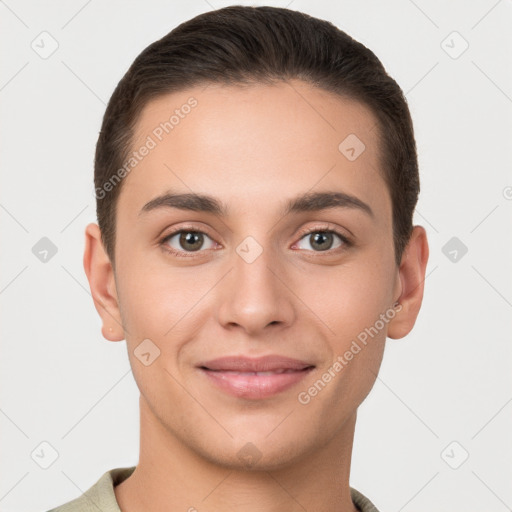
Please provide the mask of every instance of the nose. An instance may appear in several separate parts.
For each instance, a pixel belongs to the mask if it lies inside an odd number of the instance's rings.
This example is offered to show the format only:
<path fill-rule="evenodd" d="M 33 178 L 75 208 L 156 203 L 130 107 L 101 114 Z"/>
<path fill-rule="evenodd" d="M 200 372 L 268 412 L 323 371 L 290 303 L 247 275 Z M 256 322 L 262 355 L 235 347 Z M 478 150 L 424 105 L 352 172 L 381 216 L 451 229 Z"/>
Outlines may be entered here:
<path fill-rule="evenodd" d="M 263 333 L 265 329 L 274 326 L 286 327 L 293 323 L 295 316 L 295 311 L 290 283 L 283 265 L 278 260 L 274 253 L 270 250 L 249 242 L 248 246 L 240 245 L 233 255 L 231 272 L 222 280 L 222 286 L 219 298 L 218 321 L 224 328 L 231 329 L 239 328 L 249 335 L 255 335 Z M 256 255 L 262 249 L 261 254 Z M 256 254 L 250 253 L 256 250 Z"/>

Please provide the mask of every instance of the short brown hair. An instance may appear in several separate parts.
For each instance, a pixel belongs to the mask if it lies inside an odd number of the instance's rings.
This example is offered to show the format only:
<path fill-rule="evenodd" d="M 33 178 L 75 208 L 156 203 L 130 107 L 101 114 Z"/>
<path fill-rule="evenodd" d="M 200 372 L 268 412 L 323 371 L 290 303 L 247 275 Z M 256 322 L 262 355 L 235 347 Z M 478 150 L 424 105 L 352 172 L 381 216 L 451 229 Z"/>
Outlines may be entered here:
<path fill-rule="evenodd" d="M 116 207 L 123 182 L 105 192 L 104 185 L 121 169 L 131 149 L 134 130 L 140 114 L 149 101 L 160 96 L 202 84 L 214 83 L 227 85 L 261 83 L 300 79 L 326 91 L 357 100 L 369 107 L 378 121 L 378 133 L 381 143 L 383 175 L 391 196 L 395 259 L 398 266 L 413 229 L 412 220 L 420 189 L 416 148 L 412 122 L 406 99 L 398 84 L 389 76 L 374 53 L 329 22 L 290 9 L 265 6 L 258 7 L 231 6 L 201 14 L 179 25 L 165 36 L 148 46 L 134 61 L 113 92 L 105 112 L 96 148 L 94 178 L 97 200 L 97 216 L 103 243 L 111 262 L 115 264 Z"/>

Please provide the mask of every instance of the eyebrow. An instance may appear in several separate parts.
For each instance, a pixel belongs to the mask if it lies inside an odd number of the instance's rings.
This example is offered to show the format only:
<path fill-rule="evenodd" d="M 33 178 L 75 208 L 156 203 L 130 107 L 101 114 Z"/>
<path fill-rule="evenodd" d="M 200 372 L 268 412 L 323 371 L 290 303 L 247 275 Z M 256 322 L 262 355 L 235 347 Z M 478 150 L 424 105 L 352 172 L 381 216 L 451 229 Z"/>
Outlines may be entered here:
<path fill-rule="evenodd" d="M 370 206 L 355 196 L 342 192 L 309 192 L 300 195 L 287 201 L 284 207 L 282 214 L 284 216 L 290 213 L 298 213 L 312 211 L 320 211 L 335 208 L 342 208 L 355 209 L 364 212 L 373 218 L 374 214 Z M 223 217 L 229 216 L 229 208 L 223 203 L 217 199 L 208 195 L 193 193 L 176 193 L 169 191 L 145 203 L 139 213 L 139 216 L 148 212 L 163 208 L 173 208 L 191 211 L 210 213 Z"/>

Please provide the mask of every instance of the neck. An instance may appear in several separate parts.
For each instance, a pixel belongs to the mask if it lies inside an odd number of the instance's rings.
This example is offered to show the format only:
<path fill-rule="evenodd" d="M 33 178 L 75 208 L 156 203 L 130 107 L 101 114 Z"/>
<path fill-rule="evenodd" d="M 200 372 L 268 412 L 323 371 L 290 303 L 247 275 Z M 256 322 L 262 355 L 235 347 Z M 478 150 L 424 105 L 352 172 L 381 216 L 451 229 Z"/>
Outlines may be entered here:
<path fill-rule="evenodd" d="M 113 489 L 122 512 L 133 512 L 137 510 L 166 511 L 170 509 L 197 512 L 204 510 L 228 512 L 243 510 L 247 512 L 270 512 L 314 510 L 320 512 L 358 512 L 350 497 L 349 477 L 356 413 L 348 419 L 336 435 L 317 450 L 276 468 L 268 469 L 249 469 L 233 465 L 229 467 L 216 464 L 214 460 L 209 460 L 183 443 L 160 423 L 141 396 L 140 405 L 140 452 L 139 463 L 131 476 Z"/>

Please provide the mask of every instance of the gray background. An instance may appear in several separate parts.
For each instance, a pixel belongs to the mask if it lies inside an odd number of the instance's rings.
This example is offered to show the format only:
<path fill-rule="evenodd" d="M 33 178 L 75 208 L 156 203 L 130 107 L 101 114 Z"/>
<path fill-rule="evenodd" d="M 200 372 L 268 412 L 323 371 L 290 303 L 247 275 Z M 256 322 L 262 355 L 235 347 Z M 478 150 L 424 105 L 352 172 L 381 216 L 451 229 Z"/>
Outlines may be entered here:
<path fill-rule="evenodd" d="M 426 227 L 431 248 L 423 307 L 413 332 L 403 340 L 388 340 L 379 379 L 358 414 L 350 484 L 369 496 L 382 511 L 503 511 L 512 508 L 512 390 L 510 316 L 512 306 L 510 217 L 512 206 L 511 144 L 512 140 L 512 1 L 312 1 L 288 0 L 266 4 L 293 8 L 329 20 L 372 49 L 406 93 L 415 125 L 423 187 L 414 222 Z M 1 395 L 0 413 L 1 441 L 0 510 L 5 511 L 43 511 L 78 496 L 109 469 L 138 463 L 138 391 L 131 373 L 125 344 L 104 341 L 82 264 L 85 224 L 96 220 L 93 190 L 93 153 L 105 105 L 117 83 L 139 51 L 180 23 L 200 13 L 232 3 L 213 0 L 133 2 L 85 0 L 42 2 L 0 1 L 1 180 L 0 219 L 2 230 L 0 305 L 2 314 Z M 58 252 L 42 263 L 32 250 L 44 236 L 54 243 Z M 59 46 L 51 56 L 40 55 L 51 50 L 54 38 Z"/>

